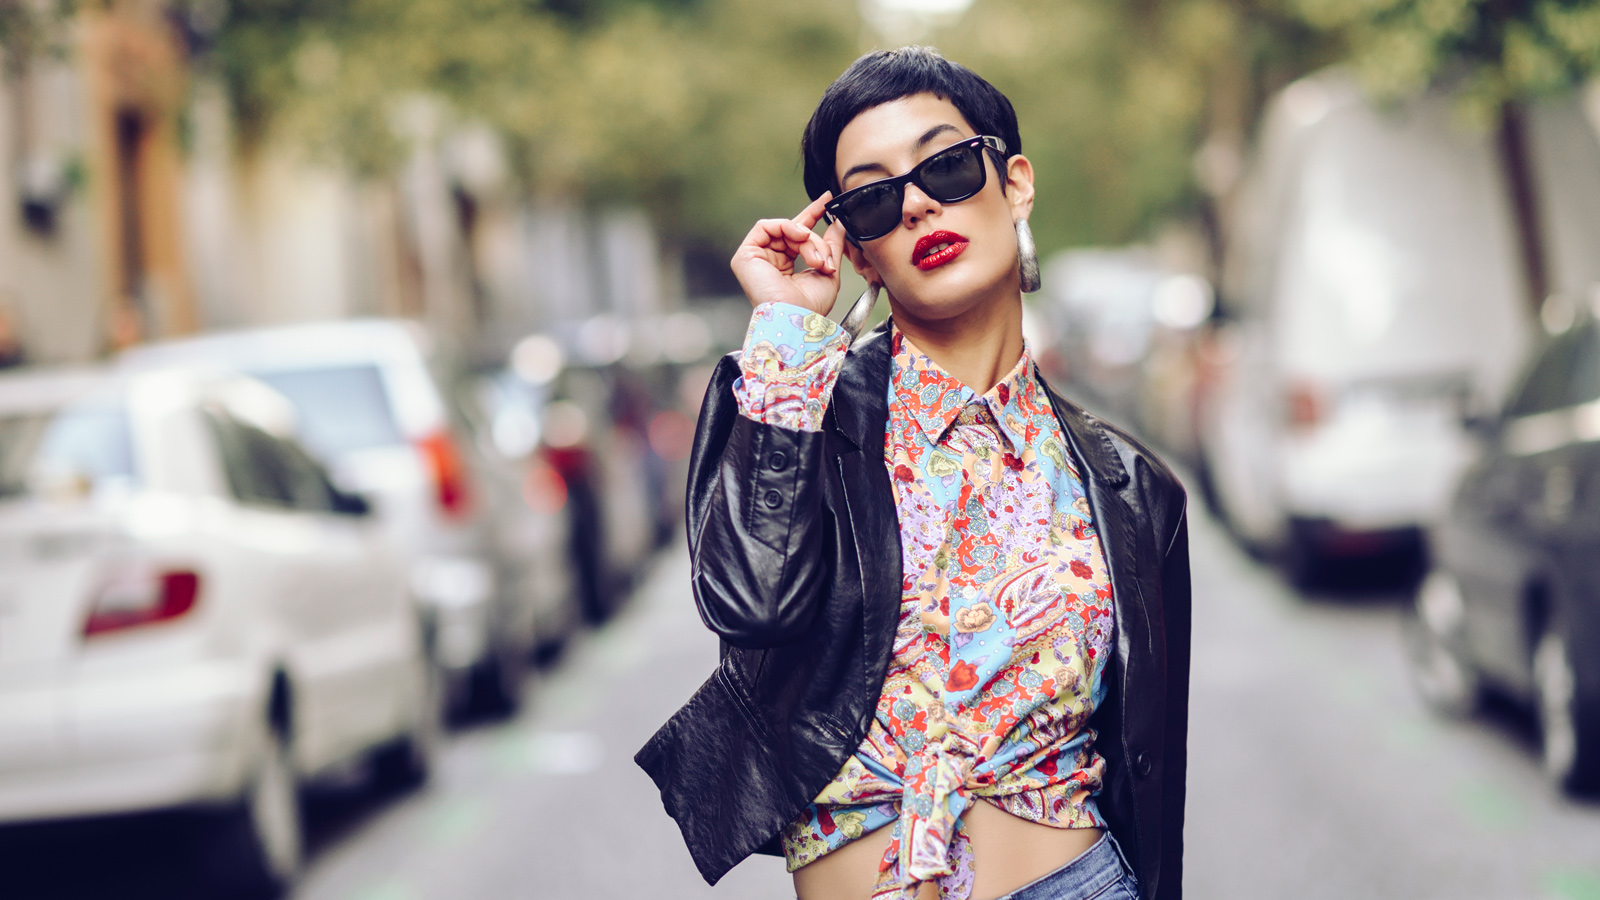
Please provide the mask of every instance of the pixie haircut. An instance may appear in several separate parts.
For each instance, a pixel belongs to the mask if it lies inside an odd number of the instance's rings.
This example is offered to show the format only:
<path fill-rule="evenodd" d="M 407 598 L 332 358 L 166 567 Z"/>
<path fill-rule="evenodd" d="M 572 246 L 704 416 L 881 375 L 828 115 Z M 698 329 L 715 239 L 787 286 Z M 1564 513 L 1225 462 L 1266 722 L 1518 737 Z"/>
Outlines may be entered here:
<path fill-rule="evenodd" d="M 1022 152 L 1016 114 L 1010 101 L 995 87 L 966 67 L 946 59 L 935 48 L 914 46 L 873 52 L 859 58 L 826 89 L 804 132 L 801 144 L 805 188 L 813 200 L 828 191 L 839 192 L 836 170 L 837 142 L 842 131 L 854 118 L 866 110 L 916 94 L 930 93 L 951 103 L 978 133 L 998 136 L 1005 142 L 1007 158 Z"/>

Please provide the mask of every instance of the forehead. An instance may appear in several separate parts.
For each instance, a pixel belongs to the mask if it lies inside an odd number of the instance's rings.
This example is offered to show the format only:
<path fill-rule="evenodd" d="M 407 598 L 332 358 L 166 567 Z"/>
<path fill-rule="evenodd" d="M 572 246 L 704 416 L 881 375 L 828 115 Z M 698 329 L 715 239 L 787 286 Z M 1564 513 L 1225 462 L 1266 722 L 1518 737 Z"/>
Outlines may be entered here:
<path fill-rule="evenodd" d="M 976 136 L 976 132 L 956 107 L 947 100 L 930 93 L 909 96 L 864 110 L 851 120 L 841 132 L 836 147 L 835 175 L 840 176 L 856 166 L 878 164 L 891 171 L 902 171 L 917 159 L 964 137 Z M 932 130 L 944 125 L 953 128 L 919 147 L 918 142 Z"/>

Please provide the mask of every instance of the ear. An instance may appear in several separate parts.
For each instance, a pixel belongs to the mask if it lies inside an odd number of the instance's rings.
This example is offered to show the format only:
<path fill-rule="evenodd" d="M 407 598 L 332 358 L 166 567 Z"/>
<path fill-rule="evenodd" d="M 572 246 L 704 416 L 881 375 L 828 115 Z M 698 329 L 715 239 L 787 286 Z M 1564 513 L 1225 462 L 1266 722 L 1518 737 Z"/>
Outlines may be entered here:
<path fill-rule="evenodd" d="M 1013 220 L 1030 218 L 1035 196 L 1033 168 L 1030 161 L 1021 154 L 1008 158 L 1006 172 L 1006 198 L 1012 209 Z"/>
<path fill-rule="evenodd" d="M 865 254 L 863 249 L 853 241 L 847 239 L 844 246 L 844 251 L 856 272 L 870 284 L 883 285 L 883 280 Z"/>

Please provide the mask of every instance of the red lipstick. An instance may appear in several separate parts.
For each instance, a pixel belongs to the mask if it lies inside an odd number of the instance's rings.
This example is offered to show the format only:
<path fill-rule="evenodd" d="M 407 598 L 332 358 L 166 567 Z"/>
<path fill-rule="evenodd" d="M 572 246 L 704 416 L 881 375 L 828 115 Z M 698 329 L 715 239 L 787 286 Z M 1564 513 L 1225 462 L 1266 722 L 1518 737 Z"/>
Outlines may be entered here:
<path fill-rule="evenodd" d="M 917 241 L 914 248 L 911 261 L 919 270 L 928 271 L 943 265 L 954 259 L 964 251 L 969 243 L 968 239 L 956 233 L 945 230 L 939 230 L 924 236 Z"/>

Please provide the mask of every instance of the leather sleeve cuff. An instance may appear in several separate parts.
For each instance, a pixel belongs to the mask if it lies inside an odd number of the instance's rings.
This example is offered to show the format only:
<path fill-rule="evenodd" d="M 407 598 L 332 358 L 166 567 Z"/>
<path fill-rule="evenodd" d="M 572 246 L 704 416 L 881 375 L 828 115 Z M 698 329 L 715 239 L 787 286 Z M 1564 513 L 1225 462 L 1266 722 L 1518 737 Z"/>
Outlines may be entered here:
<path fill-rule="evenodd" d="M 770 548 L 780 551 L 787 550 L 800 506 L 813 507 L 819 498 L 815 486 L 816 470 L 821 457 L 822 434 L 757 423 L 742 417 L 735 422 L 725 463 L 738 466 L 740 470 L 741 516 L 746 533 Z"/>

